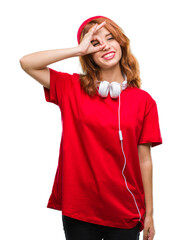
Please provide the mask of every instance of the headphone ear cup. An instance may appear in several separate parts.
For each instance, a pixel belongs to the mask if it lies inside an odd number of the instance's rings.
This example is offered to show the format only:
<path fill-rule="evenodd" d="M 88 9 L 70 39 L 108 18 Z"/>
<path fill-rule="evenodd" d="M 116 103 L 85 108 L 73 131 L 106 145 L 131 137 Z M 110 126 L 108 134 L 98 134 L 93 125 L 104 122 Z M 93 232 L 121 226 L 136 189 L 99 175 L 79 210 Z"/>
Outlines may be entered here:
<path fill-rule="evenodd" d="M 120 84 L 117 82 L 111 82 L 110 85 L 110 94 L 111 98 L 116 98 L 120 95 L 121 89 Z"/>
<path fill-rule="evenodd" d="M 125 78 L 125 80 L 122 84 L 122 90 L 125 90 L 127 87 L 127 80 Z"/>
<path fill-rule="evenodd" d="M 100 83 L 99 90 L 99 95 L 103 97 L 107 97 L 108 96 L 109 88 L 109 82 L 105 81 L 101 81 Z"/>

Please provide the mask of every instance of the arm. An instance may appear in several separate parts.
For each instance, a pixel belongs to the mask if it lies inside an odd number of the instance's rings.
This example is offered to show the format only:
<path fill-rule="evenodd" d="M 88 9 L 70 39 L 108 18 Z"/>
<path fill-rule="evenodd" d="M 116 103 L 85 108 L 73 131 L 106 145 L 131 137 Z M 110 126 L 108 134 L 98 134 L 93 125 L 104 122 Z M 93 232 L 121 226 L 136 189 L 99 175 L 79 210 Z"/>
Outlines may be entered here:
<path fill-rule="evenodd" d="M 153 194 L 152 175 L 153 171 L 152 166 L 152 161 L 150 149 L 151 145 L 150 143 L 147 143 L 143 144 L 139 144 L 138 146 L 138 150 L 140 165 L 143 183 L 145 195 L 145 199 L 146 213 L 144 223 L 144 225 L 143 240 L 153 239 L 155 234 L 155 231 L 153 219 Z"/>
<path fill-rule="evenodd" d="M 67 58 L 78 56 L 80 56 L 80 49 L 77 45 L 77 47 L 61 49 L 60 49 L 41 51 L 29 54 L 24 56 L 19 60 L 21 66 L 24 71 L 44 86 L 49 89 L 50 87 L 50 75 L 49 70 L 47 66 L 48 65 Z"/>
<path fill-rule="evenodd" d="M 91 44 L 91 41 L 95 32 L 102 28 L 105 23 L 106 22 L 102 22 L 102 23 L 98 25 L 94 25 L 85 35 L 81 42 L 78 46 L 72 48 L 58 49 L 53 50 L 41 51 L 29 54 L 22 57 L 19 61 L 21 66 L 24 71 L 40 83 L 45 87 L 49 89 L 50 89 L 50 76 L 49 69 L 47 65 L 54 63 L 67 58 L 79 56 L 83 56 L 95 52 L 99 51 L 105 47 L 105 45 L 101 44 L 101 46 L 95 47 Z"/>
<path fill-rule="evenodd" d="M 152 174 L 152 170 L 153 172 L 152 165 L 152 159 L 150 149 L 150 144 L 148 143 L 146 144 L 142 144 L 138 145 L 138 150 L 140 165 L 142 177 L 144 189 L 145 195 L 145 196 L 146 216 L 150 216 L 153 217 L 153 191 Z"/>
<path fill-rule="evenodd" d="M 23 56 L 20 60 L 20 62 L 22 66 L 25 69 L 30 69 L 30 68 L 39 70 L 46 67 L 48 65 L 70 57 L 80 56 L 79 48 L 77 47 L 72 47 L 74 48 L 57 49 L 53 50 L 49 50 L 41 51 L 33 53 Z"/>

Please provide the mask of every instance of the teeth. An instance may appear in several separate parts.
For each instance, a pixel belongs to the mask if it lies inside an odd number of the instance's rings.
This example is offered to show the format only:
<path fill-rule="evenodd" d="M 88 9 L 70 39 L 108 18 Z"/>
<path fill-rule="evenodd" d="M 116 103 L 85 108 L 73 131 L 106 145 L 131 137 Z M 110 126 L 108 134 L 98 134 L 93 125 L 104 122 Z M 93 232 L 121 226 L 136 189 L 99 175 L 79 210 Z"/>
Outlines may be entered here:
<path fill-rule="evenodd" d="M 109 57 L 115 54 L 113 53 L 111 53 L 104 56 L 105 57 Z"/>

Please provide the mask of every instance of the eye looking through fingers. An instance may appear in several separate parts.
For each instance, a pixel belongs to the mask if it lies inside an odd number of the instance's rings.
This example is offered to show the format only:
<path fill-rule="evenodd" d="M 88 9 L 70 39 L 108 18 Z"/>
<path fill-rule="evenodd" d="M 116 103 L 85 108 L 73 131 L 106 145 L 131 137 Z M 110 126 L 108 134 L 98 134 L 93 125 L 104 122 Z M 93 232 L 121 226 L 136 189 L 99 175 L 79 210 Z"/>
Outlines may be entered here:
<path fill-rule="evenodd" d="M 94 45 L 93 46 L 99 45 L 97 44 L 100 44 L 100 42 L 98 41 L 95 43 L 92 42 L 96 40 L 94 40 L 90 42 Z M 108 40 L 110 40 L 108 41 L 115 39 L 112 37 L 107 39 Z M 102 41 L 101 43 L 103 43 Z"/>
<path fill-rule="evenodd" d="M 95 46 L 99 44 L 103 44 L 104 43 L 100 37 L 101 36 L 95 36 L 91 42 L 93 46 Z M 105 35 L 105 39 L 107 37 L 106 41 L 110 41 L 109 42 L 114 40 L 115 39 L 112 34 L 113 33 L 108 33 Z"/>
<path fill-rule="evenodd" d="M 101 44 L 102 45 L 104 43 L 100 37 L 101 36 L 95 36 L 94 38 L 94 35 L 91 42 L 93 46 L 96 46 Z M 97 25 L 97 26 L 94 31 L 95 33 L 93 34 L 96 34 L 97 31 L 103 27 L 106 23 L 106 21 L 103 21 L 101 24 Z M 112 41 L 114 38 L 112 34 L 113 33 L 109 33 L 105 35 L 106 38 L 109 34 L 110 36 L 111 37 L 107 39 L 108 41 Z"/>

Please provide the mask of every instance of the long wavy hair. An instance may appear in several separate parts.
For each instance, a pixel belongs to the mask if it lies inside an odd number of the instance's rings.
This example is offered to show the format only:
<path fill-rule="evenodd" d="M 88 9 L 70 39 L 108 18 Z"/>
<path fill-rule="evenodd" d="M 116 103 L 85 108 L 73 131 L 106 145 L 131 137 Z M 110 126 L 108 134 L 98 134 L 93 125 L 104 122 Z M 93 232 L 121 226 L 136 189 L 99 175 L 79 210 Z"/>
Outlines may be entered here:
<path fill-rule="evenodd" d="M 130 47 L 130 41 L 124 33 L 124 31 L 114 22 L 112 20 L 101 17 L 95 19 L 91 21 L 86 25 L 82 31 L 80 38 L 80 42 L 81 42 L 84 36 L 94 24 L 98 23 L 99 24 L 103 22 L 104 20 L 107 23 L 103 26 L 113 35 L 114 38 L 120 45 L 122 53 L 122 58 L 121 56 L 120 64 L 121 72 L 125 74 L 127 77 L 127 83 L 129 87 L 134 87 L 141 88 L 141 84 L 140 73 L 139 65 L 137 60 L 131 52 Z M 94 61 L 91 55 L 92 54 L 88 54 L 83 56 L 79 56 L 79 60 L 83 71 L 83 73 L 79 74 L 80 76 L 80 82 L 81 86 L 86 93 L 91 96 L 93 96 L 96 94 L 97 88 L 96 80 L 102 81 L 103 80 L 101 75 L 100 68 Z"/>

